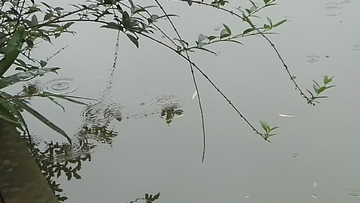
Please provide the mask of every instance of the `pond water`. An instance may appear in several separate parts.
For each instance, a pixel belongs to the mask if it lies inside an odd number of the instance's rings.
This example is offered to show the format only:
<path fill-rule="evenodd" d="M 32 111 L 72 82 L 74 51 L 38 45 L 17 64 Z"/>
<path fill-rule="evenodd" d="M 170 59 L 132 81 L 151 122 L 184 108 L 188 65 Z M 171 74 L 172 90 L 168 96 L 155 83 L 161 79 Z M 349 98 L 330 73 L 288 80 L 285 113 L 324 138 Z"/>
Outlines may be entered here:
<path fill-rule="evenodd" d="M 360 100 L 357 90 L 360 85 L 359 74 L 360 39 L 358 29 L 360 22 L 357 16 L 360 5 L 359 0 L 303 0 L 299 1 L 279 1 L 277 5 L 258 14 L 262 17 L 269 16 L 274 22 L 287 18 L 288 22 L 276 29 L 277 35 L 270 36 L 301 87 L 312 89 L 312 80 L 321 81 L 324 75 L 334 76 L 336 87 L 324 92 L 330 97 L 314 107 L 307 104 L 294 87 L 271 46 L 262 37 L 254 37 L 243 40 L 244 46 L 222 43 L 211 47 L 218 55 L 200 52 L 193 55 L 193 59 L 243 113 L 247 119 L 260 129 L 259 120 L 265 120 L 272 126 L 280 126 L 270 144 L 254 133 L 219 94 L 200 74 L 196 73 L 205 114 L 206 136 L 206 151 L 205 162 L 201 162 L 203 142 L 197 98 L 193 98 L 194 89 L 188 64 L 175 54 L 146 39 L 141 39 L 139 50 L 124 36 L 120 36 L 117 65 L 113 70 L 117 32 L 105 29 L 98 29 L 99 25 L 81 24 L 74 26 L 78 34 L 60 37 L 54 46 L 43 43 L 34 54 L 45 58 L 62 48 L 67 47 L 50 61 L 49 65 L 62 67 L 58 75 L 48 75 L 37 80 L 47 91 L 97 99 L 87 107 L 64 102 L 65 112 L 46 99 L 32 98 L 32 106 L 79 141 L 75 144 L 77 151 L 67 156 L 85 157 L 78 172 L 81 178 L 68 180 L 65 174 L 56 179 L 69 203 L 90 202 L 130 202 L 146 193 L 153 194 L 162 193 L 156 202 L 247 202 L 251 203 L 306 202 L 360 202 L 360 172 L 359 148 L 360 138 L 357 127 L 360 119 L 358 112 Z M 183 37 L 191 42 L 197 39 L 198 34 L 217 34 L 223 22 L 236 31 L 237 19 L 216 10 L 198 6 L 189 7 L 183 2 L 163 1 L 164 7 L 171 13 L 179 14 L 180 18 L 174 20 Z M 63 138 L 30 116 L 26 116 L 31 130 L 40 146 L 47 142 L 67 142 Z M 91 124 L 103 123 L 112 120 L 106 128 L 92 128 Z M 52 161 L 60 163 L 67 159 L 60 155 Z M 98 134 L 106 134 L 101 138 Z"/>

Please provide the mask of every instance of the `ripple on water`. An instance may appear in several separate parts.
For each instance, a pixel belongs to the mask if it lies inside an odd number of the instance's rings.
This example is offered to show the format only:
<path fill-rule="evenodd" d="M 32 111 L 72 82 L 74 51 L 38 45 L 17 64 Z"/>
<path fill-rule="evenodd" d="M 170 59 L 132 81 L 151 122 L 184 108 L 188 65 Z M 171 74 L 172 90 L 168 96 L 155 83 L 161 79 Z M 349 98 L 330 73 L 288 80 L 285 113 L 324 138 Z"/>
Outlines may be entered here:
<path fill-rule="evenodd" d="M 356 44 L 352 46 L 352 49 L 356 51 L 359 51 L 360 49 L 360 44 Z"/>
<path fill-rule="evenodd" d="M 115 119 L 119 121 L 123 120 L 122 119 L 121 110 L 122 108 L 120 104 L 114 103 L 108 103 L 103 101 L 99 101 L 99 102 L 87 106 L 81 114 L 84 119 L 84 122 L 88 124 L 102 125 L 111 121 Z"/>
<path fill-rule="evenodd" d="M 360 189 L 358 188 L 353 188 L 349 189 L 349 195 L 354 196 L 359 196 L 360 194 Z"/>
<path fill-rule="evenodd" d="M 310 55 L 306 57 L 306 59 L 307 61 L 312 63 L 315 62 L 319 61 L 320 57 L 316 55 Z"/>
<path fill-rule="evenodd" d="M 328 16 L 337 16 L 342 14 L 342 10 L 338 3 L 332 2 L 328 3 L 326 3 L 325 6 L 325 14 Z"/>
<path fill-rule="evenodd" d="M 77 87 L 74 79 L 70 78 L 57 78 L 59 79 L 54 79 L 46 82 L 46 83 L 43 84 L 43 91 L 49 92 L 55 94 L 65 94 L 70 93 L 78 89 L 78 87 Z"/>

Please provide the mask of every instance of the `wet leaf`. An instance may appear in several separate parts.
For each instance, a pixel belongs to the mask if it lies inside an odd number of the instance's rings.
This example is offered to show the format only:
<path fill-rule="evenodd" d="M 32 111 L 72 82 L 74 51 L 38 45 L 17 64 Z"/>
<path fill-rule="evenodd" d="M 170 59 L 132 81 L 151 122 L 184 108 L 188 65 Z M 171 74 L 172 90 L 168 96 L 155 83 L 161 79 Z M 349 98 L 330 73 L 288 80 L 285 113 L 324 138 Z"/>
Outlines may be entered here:
<path fill-rule="evenodd" d="M 319 94 L 325 90 L 326 89 L 328 88 L 325 86 L 320 87 L 317 91 L 318 95 Z"/>
<path fill-rule="evenodd" d="M 284 20 L 280 21 L 272 26 L 274 27 L 274 28 L 279 26 L 287 21 L 285 18 Z"/>
<path fill-rule="evenodd" d="M 2 76 L 9 68 L 14 62 L 20 53 L 23 39 L 24 39 L 25 33 L 25 28 L 21 26 L 20 26 L 14 33 L 8 43 L 6 49 L 5 47 L 4 56 L 0 62 L 0 76 Z"/>
<path fill-rule="evenodd" d="M 230 35 L 226 29 L 223 29 L 220 33 L 220 39 L 222 39 L 226 37 L 230 36 Z"/>
<path fill-rule="evenodd" d="M 210 41 L 218 37 L 214 36 L 209 36 L 208 39 Z"/>
<path fill-rule="evenodd" d="M 37 15 L 33 15 L 31 19 L 31 25 L 34 26 L 38 25 L 38 20 L 36 16 Z"/>
<path fill-rule="evenodd" d="M 53 123 L 46 118 L 35 110 L 26 104 L 20 101 L 16 101 L 16 104 L 21 108 L 25 110 L 35 117 L 40 121 L 49 127 L 63 136 L 68 140 L 70 144 L 72 143 L 71 139 L 69 137 L 63 130 Z"/>
<path fill-rule="evenodd" d="M 253 28 L 249 28 L 243 31 L 243 35 L 244 35 L 253 31 L 255 30 Z"/>
<path fill-rule="evenodd" d="M 133 36 L 134 35 L 128 34 L 126 34 L 129 39 L 135 44 L 138 49 L 139 47 L 139 45 L 138 38 Z"/>
<path fill-rule="evenodd" d="M 51 97 L 46 97 L 55 104 L 61 107 L 63 111 L 64 112 L 65 112 L 65 108 L 53 98 Z"/>
<path fill-rule="evenodd" d="M 208 36 L 201 34 L 198 36 L 198 42 L 201 42 L 205 40 L 206 39 L 208 39 Z"/>

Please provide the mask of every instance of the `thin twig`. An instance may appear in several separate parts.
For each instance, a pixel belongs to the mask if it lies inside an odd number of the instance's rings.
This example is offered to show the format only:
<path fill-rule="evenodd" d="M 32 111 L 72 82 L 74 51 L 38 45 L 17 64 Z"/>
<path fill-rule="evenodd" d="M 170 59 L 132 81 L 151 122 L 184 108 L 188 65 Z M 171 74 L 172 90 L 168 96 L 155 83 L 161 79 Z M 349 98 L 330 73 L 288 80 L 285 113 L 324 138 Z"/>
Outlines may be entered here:
<path fill-rule="evenodd" d="M 308 103 L 311 103 L 311 99 L 305 95 L 304 91 L 302 90 L 295 80 L 295 78 L 293 74 L 290 71 L 288 67 L 277 48 L 276 48 L 274 44 L 267 36 L 251 23 L 248 23 L 251 27 L 259 33 L 271 46 L 275 52 L 277 56 L 281 62 L 287 73 L 294 85 L 296 90 L 298 90 L 301 96 L 306 99 Z M 211 7 L 216 9 L 221 10 L 239 18 L 244 21 L 247 21 L 244 19 L 250 17 L 251 14 L 250 14 L 245 15 L 243 11 L 244 18 L 240 15 L 231 10 L 225 8 L 219 7 L 217 7 L 208 3 L 205 3 L 201 1 L 192 1 L 192 3 L 200 4 L 203 5 Z M 266 7 L 258 7 L 257 10 L 252 13 L 253 14 L 261 10 Z"/>
<path fill-rule="evenodd" d="M 197 83 L 194 71 L 194 66 L 195 64 L 191 61 L 190 56 L 187 50 L 185 50 L 186 58 L 188 60 L 192 77 L 193 82 L 196 93 L 197 91 L 198 105 L 200 110 L 201 120 L 202 129 L 203 137 L 203 145 L 202 162 L 204 162 L 205 154 L 206 141 L 205 122 L 204 114 L 201 101 L 200 92 Z M 170 18 L 165 10 L 159 2 L 158 0 L 154 0 L 167 18 L 177 36 L 178 36 L 179 40 L 182 40 L 181 36 L 177 30 L 174 24 Z"/>

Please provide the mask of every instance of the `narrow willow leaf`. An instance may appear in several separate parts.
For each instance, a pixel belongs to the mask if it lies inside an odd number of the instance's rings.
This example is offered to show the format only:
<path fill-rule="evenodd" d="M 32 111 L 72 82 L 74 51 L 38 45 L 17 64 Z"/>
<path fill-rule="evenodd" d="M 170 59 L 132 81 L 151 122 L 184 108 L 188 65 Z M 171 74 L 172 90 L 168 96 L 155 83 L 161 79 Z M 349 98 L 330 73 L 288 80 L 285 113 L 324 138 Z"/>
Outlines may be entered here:
<path fill-rule="evenodd" d="M 205 40 L 206 39 L 208 39 L 208 36 L 201 34 L 198 36 L 198 42 L 201 42 Z"/>
<path fill-rule="evenodd" d="M 196 47 L 196 49 L 198 49 L 206 51 L 213 54 L 217 55 L 216 52 L 210 50 L 202 47 Z"/>
<path fill-rule="evenodd" d="M 47 92 L 42 92 L 44 93 L 38 96 L 47 97 L 55 97 L 69 101 L 73 103 L 79 104 L 82 105 L 87 105 L 86 103 L 79 101 L 76 100 L 71 98 L 73 96 L 63 95 L 55 94 Z M 74 98 L 83 99 L 89 100 L 96 101 L 96 99 L 87 98 L 83 97 L 75 97 L 74 95 Z"/>
<path fill-rule="evenodd" d="M 107 25 L 100 26 L 103 28 L 106 28 L 118 30 L 123 31 L 123 27 L 120 25 L 114 22 L 109 22 L 111 23 L 107 23 Z"/>
<path fill-rule="evenodd" d="M 14 116 L 9 110 L 9 109 L 4 106 L 5 103 L 8 103 L 6 102 L 0 105 L 0 118 L 7 121 L 12 123 L 16 125 L 16 127 L 22 128 L 21 124 Z"/>
<path fill-rule="evenodd" d="M 69 142 L 71 144 L 72 142 L 69 136 L 60 128 L 46 118 L 35 110 L 26 104 L 20 101 L 17 101 L 16 104 L 21 108 L 25 110 L 35 117 L 40 121 L 42 122 L 50 128 L 57 132 L 66 138 Z"/>
<path fill-rule="evenodd" d="M 220 39 L 222 39 L 226 37 L 230 36 L 230 35 L 226 29 L 223 29 L 220 33 Z"/>
<path fill-rule="evenodd" d="M 0 62 L 0 76 L 2 76 L 10 67 L 14 62 L 20 53 L 21 51 L 22 44 L 25 34 L 25 28 L 21 26 L 14 32 L 14 33 L 8 43 L 6 49 L 5 47 L 4 56 Z"/>
<path fill-rule="evenodd" d="M 229 35 L 231 35 L 231 33 L 232 33 L 230 28 L 225 24 L 223 24 L 224 27 Z"/>
<path fill-rule="evenodd" d="M 63 111 L 64 112 L 65 112 L 65 108 L 53 98 L 51 97 L 46 97 L 55 104 L 61 107 Z"/>
<path fill-rule="evenodd" d="M 224 40 L 224 41 L 237 43 L 242 45 L 244 44 L 240 42 L 235 40 Z"/>
<path fill-rule="evenodd" d="M 268 128 L 269 128 L 268 124 L 264 121 L 260 121 L 262 127 L 267 133 Z"/>
<path fill-rule="evenodd" d="M 138 38 L 133 36 L 134 35 L 128 34 L 126 34 L 129 39 L 135 44 L 138 49 L 139 47 L 139 45 Z"/>
<path fill-rule="evenodd" d="M 319 94 L 325 90 L 326 89 L 328 88 L 325 86 L 323 86 L 319 88 L 317 93 Z"/>
<path fill-rule="evenodd" d="M 66 23 L 63 27 L 65 29 L 69 28 L 70 26 L 74 24 L 74 22 L 70 22 Z"/>
<path fill-rule="evenodd" d="M 266 17 L 271 27 L 273 26 L 272 21 L 269 17 Z"/>
<path fill-rule="evenodd" d="M 33 15 L 31 19 L 31 25 L 34 26 L 38 25 L 38 20 L 36 16 L 37 15 Z"/>
<path fill-rule="evenodd" d="M 34 69 L 23 72 L 21 72 L 5 77 L 0 79 L 0 89 L 14 84 L 19 82 L 26 81 L 30 80 L 38 76 L 41 76 L 47 73 L 51 72 L 55 72 L 60 68 L 41 68 L 39 69 Z"/>
<path fill-rule="evenodd" d="M 314 93 L 320 94 L 318 92 L 319 88 L 314 84 L 313 85 L 313 90 L 316 92 Z"/>
<path fill-rule="evenodd" d="M 315 80 L 311 80 L 315 83 L 313 84 L 316 84 L 317 87 L 321 87 L 320 86 Z"/>
<path fill-rule="evenodd" d="M 208 39 L 210 41 L 217 38 L 216 36 L 209 36 Z"/>
<path fill-rule="evenodd" d="M 0 104 L 2 105 L 11 112 L 12 115 L 17 117 L 17 123 L 15 123 L 16 127 L 17 127 L 20 129 L 21 129 L 29 135 L 30 135 L 30 133 L 27 127 L 27 126 L 26 122 L 21 113 L 19 108 L 16 106 L 11 102 L 5 99 L 10 97 L 13 96 L 5 92 L 1 92 L 0 90 L 0 96 L 4 98 L 0 100 L 1 101 Z M 19 123 L 19 125 L 16 124 Z"/>
<path fill-rule="evenodd" d="M 285 18 L 284 20 L 280 21 L 272 26 L 274 27 L 274 28 L 279 26 L 287 21 Z"/>
<path fill-rule="evenodd" d="M 280 127 L 274 127 L 269 130 L 272 131 L 279 128 Z"/>
<path fill-rule="evenodd" d="M 249 28 L 243 31 L 243 35 L 244 35 L 253 31 L 255 30 L 253 28 Z"/>
<path fill-rule="evenodd" d="M 160 192 L 158 193 L 155 195 L 154 195 L 153 199 L 155 200 L 159 198 L 160 194 Z"/>

